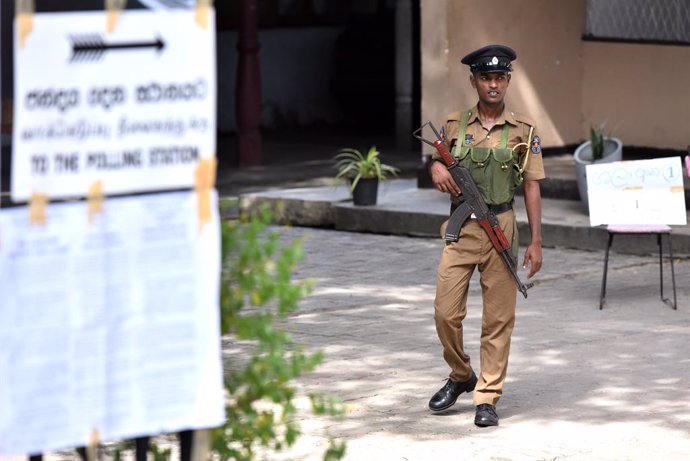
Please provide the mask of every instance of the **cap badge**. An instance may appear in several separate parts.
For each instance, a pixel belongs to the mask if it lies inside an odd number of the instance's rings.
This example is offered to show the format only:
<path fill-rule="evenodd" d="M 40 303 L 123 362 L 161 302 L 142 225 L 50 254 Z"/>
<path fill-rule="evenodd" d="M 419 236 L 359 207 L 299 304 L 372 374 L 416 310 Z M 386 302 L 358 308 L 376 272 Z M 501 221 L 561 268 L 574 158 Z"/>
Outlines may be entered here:
<path fill-rule="evenodd" d="M 499 62 L 497 57 L 495 56 L 494 56 L 491 61 L 491 65 L 497 65 L 498 63 Z"/>

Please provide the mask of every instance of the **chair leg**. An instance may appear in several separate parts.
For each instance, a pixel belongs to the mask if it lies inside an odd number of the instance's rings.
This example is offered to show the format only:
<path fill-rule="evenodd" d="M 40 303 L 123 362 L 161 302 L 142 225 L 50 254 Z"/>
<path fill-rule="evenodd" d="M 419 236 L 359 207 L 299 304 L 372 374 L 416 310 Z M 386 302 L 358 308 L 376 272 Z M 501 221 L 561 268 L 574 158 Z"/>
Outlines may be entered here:
<path fill-rule="evenodd" d="M 150 442 L 150 438 L 146 436 L 144 437 L 139 437 L 135 439 L 135 461 L 146 461 L 148 454 Z"/>
<path fill-rule="evenodd" d="M 610 249 L 614 235 L 613 233 L 609 233 L 607 246 L 605 254 L 604 268 L 600 298 L 600 305 L 599 307 L 601 311 L 605 302 L 605 298 L 607 275 L 607 270 L 608 266 L 609 254 Z"/>
<path fill-rule="evenodd" d="M 672 247 L 672 243 L 670 234 L 666 234 L 667 236 L 667 242 L 671 269 L 673 294 L 673 304 L 668 298 L 664 298 L 663 287 L 663 276 L 662 274 L 661 293 L 661 298 L 663 302 L 671 307 L 675 310 L 677 310 L 677 301 L 676 290 L 675 275 L 673 259 Z M 660 253 L 661 251 L 661 238 L 659 234 L 659 239 Z M 661 263 L 661 256 L 660 258 L 660 265 Z"/>
<path fill-rule="evenodd" d="M 664 298 L 663 279 L 663 270 L 662 249 L 662 245 L 661 234 L 657 233 L 656 235 L 657 239 L 657 243 L 659 251 L 659 263 L 660 285 L 660 298 L 663 302 Z"/>

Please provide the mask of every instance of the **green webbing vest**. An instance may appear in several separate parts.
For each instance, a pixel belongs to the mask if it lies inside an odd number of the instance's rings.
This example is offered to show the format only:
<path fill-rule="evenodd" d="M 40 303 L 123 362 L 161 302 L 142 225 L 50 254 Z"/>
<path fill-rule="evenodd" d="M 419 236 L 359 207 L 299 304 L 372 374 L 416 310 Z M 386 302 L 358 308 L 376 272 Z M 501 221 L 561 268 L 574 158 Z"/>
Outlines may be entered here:
<path fill-rule="evenodd" d="M 460 130 L 458 139 L 452 150 L 452 154 L 461 166 L 468 168 L 483 197 L 487 204 L 496 205 L 512 202 L 515 189 L 522 183 L 522 175 L 519 170 L 519 154 L 507 146 L 509 131 L 508 123 L 505 123 L 502 132 L 499 147 L 493 148 L 464 146 L 465 137 L 470 111 L 466 111 L 462 113 Z"/>

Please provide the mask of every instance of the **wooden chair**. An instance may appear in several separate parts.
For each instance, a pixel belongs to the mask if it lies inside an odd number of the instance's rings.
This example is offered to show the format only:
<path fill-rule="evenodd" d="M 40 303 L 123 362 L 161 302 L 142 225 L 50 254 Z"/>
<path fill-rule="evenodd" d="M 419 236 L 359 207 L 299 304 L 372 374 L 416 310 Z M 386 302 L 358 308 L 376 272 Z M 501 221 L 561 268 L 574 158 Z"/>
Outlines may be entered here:
<path fill-rule="evenodd" d="M 660 282 L 660 294 L 661 300 L 675 310 L 677 306 L 676 290 L 671 237 L 671 227 L 667 225 L 607 225 L 608 241 L 605 258 L 600 300 L 600 311 L 605 303 L 605 298 L 609 252 L 611 246 L 615 235 L 624 234 L 652 234 L 656 235 L 659 252 Z M 664 287 L 662 249 L 662 235 L 666 235 L 671 270 L 671 274 L 673 289 L 673 302 L 664 297 Z"/>

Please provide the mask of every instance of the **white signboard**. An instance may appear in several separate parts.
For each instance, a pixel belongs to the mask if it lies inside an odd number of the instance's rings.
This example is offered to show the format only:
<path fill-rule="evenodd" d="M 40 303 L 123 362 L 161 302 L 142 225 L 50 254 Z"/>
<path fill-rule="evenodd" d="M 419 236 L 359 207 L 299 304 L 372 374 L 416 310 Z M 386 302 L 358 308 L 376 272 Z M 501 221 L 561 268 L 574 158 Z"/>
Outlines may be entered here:
<path fill-rule="evenodd" d="M 684 193 L 682 168 L 680 156 L 650 160 L 628 161 L 587 165 L 586 170 L 590 220 L 592 226 L 607 224 L 654 224 L 685 225 L 687 221 Z"/>
<path fill-rule="evenodd" d="M 212 8 L 207 29 L 197 25 L 194 10 L 175 9 L 164 11 L 137 10 L 123 11 L 112 33 L 106 33 L 106 15 L 105 11 L 66 13 L 40 13 L 34 15 L 32 30 L 21 49 L 15 26 L 15 107 L 11 191 L 13 201 L 25 201 L 35 192 L 45 194 L 51 199 L 87 195 L 90 185 L 102 180 L 104 194 L 126 193 L 191 187 L 194 181 L 193 172 L 199 158 L 215 157 L 216 107 L 215 55 L 215 24 Z"/>
<path fill-rule="evenodd" d="M 219 322 L 219 218 L 215 211 L 211 222 L 200 232 L 196 196 L 192 191 L 106 200 L 103 214 L 97 214 L 89 225 L 85 202 L 49 205 L 46 225 L 30 225 L 26 207 L 2 209 L 0 255 L 0 455 L 37 453 L 88 444 L 95 432 L 102 441 L 187 429 L 218 426 L 224 421 Z M 212 210 L 217 210 L 217 197 L 212 194 Z"/>

